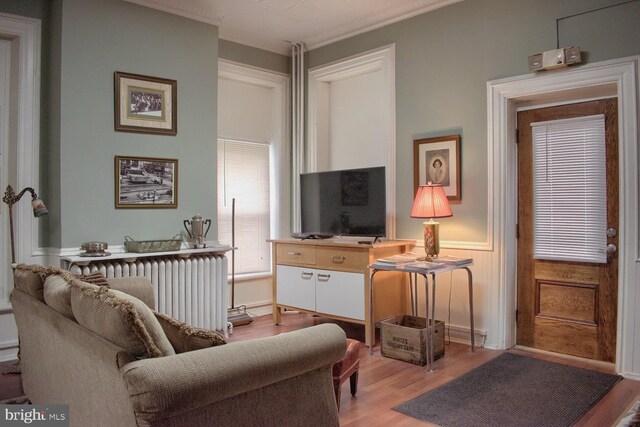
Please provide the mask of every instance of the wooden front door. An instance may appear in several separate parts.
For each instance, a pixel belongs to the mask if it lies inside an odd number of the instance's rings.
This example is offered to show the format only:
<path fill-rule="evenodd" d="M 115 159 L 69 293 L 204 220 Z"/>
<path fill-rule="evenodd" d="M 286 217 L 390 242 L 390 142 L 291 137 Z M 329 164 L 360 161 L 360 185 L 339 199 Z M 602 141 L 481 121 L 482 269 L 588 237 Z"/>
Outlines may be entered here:
<path fill-rule="evenodd" d="M 518 203 L 517 344 L 533 348 L 609 362 L 615 362 L 617 309 L 618 269 L 617 255 L 612 245 L 618 245 L 617 231 L 618 227 L 618 142 L 617 99 L 609 99 L 518 112 Z M 546 223 L 541 223 L 542 212 L 536 217 L 534 206 L 534 175 L 539 172 L 534 172 L 534 148 L 531 124 L 545 122 L 555 124 L 568 118 L 604 115 L 604 145 L 605 165 L 601 167 L 601 173 L 606 179 L 601 198 L 597 203 L 607 208 L 600 214 L 603 224 L 597 225 L 597 233 L 602 233 L 604 260 L 585 262 L 567 255 L 570 260 L 545 256 L 541 256 L 538 242 L 534 251 L 534 238 L 548 232 Z M 549 161 L 543 143 L 538 142 L 537 161 Z M 561 214 L 571 223 L 573 207 Z M 540 192 L 539 192 L 535 204 L 541 212 Z M 559 229 L 553 237 L 563 239 L 563 231 Z M 541 188 L 540 179 L 548 179 L 536 175 L 536 185 Z M 567 199 L 574 198 L 573 190 L 568 190 Z M 576 237 L 567 236 L 565 242 Z M 596 226 L 588 223 L 586 228 Z M 585 229 L 585 235 L 592 231 Z"/>

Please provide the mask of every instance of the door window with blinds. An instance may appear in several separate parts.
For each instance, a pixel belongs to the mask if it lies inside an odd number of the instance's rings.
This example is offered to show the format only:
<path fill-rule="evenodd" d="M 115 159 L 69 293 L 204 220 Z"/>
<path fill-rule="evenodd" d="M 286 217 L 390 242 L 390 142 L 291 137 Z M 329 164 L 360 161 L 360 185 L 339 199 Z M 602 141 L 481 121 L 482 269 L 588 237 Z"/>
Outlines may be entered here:
<path fill-rule="evenodd" d="M 534 194 L 534 258 L 538 259 L 606 263 L 606 176 L 605 131 L 604 114 L 570 119 L 532 123 Z"/>
<path fill-rule="evenodd" d="M 268 144 L 224 139 L 218 139 L 218 237 L 220 241 L 232 242 L 232 200 L 235 199 L 235 245 L 237 249 L 235 253 L 235 270 L 237 274 L 247 274 L 271 272 L 270 247 L 266 240 L 270 238 L 270 148 Z"/>

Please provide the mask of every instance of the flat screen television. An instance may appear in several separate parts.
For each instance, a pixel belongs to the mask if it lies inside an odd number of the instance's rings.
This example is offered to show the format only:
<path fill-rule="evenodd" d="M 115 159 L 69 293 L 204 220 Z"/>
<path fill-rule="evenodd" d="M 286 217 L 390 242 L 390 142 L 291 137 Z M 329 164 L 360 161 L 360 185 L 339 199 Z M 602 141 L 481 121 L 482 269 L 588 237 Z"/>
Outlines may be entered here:
<path fill-rule="evenodd" d="M 300 174 L 301 203 L 301 237 L 359 236 L 376 237 L 386 237 L 386 192 L 385 167 L 365 168 Z"/>

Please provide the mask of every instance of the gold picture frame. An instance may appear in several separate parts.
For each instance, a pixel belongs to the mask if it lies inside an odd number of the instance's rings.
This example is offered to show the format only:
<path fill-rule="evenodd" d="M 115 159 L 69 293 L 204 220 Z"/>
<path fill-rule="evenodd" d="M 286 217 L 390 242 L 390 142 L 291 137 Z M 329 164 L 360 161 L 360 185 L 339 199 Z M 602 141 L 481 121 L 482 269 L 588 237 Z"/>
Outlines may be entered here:
<path fill-rule="evenodd" d="M 139 157 L 115 156 L 115 207 L 127 209 L 162 208 L 178 208 L 178 159 Z"/>
<path fill-rule="evenodd" d="M 439 137 L 427 138 L 418 139 L 414 140 L 414 196 L 416 193 L 419 185 L 425 185 L 430 181 L 435 184 L 441 184 L 450 203 L 461 203 L 461 181 L 460 174 L 461 170 L 460 153 L 461 139 L 460 135 L 448 135 Z"/>
<path fill-rule="evenodd" d="M 121 72 L 114 72 L 115 131 L 165 135 L 175 136 L 177 132 L 177 81 L 168 79 Z"/>

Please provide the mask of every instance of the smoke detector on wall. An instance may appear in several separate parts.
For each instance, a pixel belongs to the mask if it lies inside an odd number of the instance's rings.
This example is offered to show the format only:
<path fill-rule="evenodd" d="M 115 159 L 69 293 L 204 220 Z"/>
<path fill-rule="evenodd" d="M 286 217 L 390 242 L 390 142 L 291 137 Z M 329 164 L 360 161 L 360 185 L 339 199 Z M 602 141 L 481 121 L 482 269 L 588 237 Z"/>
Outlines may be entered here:
<path fill-rule="evenodd" d="M 529 66 L 529 70 L 534 71 L 549 70 L 562 67 L 565 67 L 572 64 L 576 64 L 581 62 L 580 48 L 575 46 L 557 49 L 535 54 L 528 57 Z"/>

